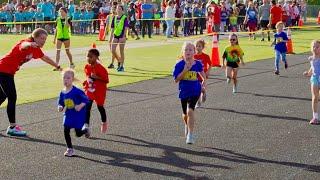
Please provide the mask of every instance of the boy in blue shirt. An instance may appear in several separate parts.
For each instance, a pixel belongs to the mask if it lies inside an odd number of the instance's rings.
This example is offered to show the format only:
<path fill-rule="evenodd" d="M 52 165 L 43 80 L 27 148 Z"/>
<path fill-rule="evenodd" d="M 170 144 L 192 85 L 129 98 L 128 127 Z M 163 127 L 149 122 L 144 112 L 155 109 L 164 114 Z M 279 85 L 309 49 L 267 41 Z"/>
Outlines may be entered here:
<path fill-rule="evenodd" d="M 58 111 L 61 112 L 65 109 L 63 120 L 64 130 L 64 134 L 67 146 L 67 151 L 63 155 L 70 157 L 74 155 L 74 152 L 71 140 L 70 131 L 71 129 L 75 129 L 76 135 L 78 137 L 80 137 L 86 133 L 86 137 L 89 137 L 89 133 L 88 129 L 84 127 L 85 120 L 86 116 L 86 104 L 88 103 L 88 99 L 84 92 L 78 88 L 73 85 L 73 81 L 75 80 L 74 75 L 74 71 L 71 69 L 64 71 L 63 78 L 64 89 L 61 91 L 58 102 Z"/>
<path fill-rule="evenodd" d="M 287 50 L 286 43 L 288 40 L 287 34 L 283 31 L 284 25 L 281 21 L 276 24 L 276 29 L 277 31 L 274 35 L 274 42 L 271 44 L 274 45 L 275 55 L 275 74 L 277 75 L 281 74 L 279 72 L 279 67 L 280 55 L 286 69 L 288 68 L 288 64 L 286 60 L 286 54 Z"/>

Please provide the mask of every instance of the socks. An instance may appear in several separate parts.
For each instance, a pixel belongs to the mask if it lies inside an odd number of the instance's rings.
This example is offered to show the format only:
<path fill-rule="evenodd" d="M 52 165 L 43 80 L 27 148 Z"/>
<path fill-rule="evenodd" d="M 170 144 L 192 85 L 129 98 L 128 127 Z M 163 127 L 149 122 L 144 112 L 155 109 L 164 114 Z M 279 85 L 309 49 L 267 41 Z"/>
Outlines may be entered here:
<path fill-rule="evenodd" d="M 318 113 L 314 112 L 313 113 L 313 118 L 318 119 L 320 119 L 318 117 Z"/>

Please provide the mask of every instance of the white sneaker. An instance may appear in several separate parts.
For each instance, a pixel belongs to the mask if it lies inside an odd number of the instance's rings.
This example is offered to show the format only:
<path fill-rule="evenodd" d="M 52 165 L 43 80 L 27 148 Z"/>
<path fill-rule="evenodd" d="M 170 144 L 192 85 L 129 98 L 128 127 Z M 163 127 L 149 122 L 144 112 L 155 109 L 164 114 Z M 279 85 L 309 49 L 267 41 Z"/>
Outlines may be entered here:
<path fill-rule="evenodd" d="M 192 134 L 188 133 L 186 140 L 186 144 L 194 144 L 194 138 Z"/>
<path fill-rule="evenodd" d="M 71 66 L 68 66 L 72 69 L 75 69 L 75 66 L 73 62 L 72 64 L 69 65 Z"/>
<path fill-rule="evenodd" d="M 65 151 L 64 156 L 70 157 L 74 156 L 74 150 L 71 148 L 67 148 L 66 153 Z"/>
<path fill-rule="evenodd" d="M 233 86 L 233 93 L 237 93 L 237 86 Z"/>
<path fill-rule="evenodd" d="M 187 137 L 188 133 L 188 127 L 189 126 L 185 125 L 185 137 Z"/>

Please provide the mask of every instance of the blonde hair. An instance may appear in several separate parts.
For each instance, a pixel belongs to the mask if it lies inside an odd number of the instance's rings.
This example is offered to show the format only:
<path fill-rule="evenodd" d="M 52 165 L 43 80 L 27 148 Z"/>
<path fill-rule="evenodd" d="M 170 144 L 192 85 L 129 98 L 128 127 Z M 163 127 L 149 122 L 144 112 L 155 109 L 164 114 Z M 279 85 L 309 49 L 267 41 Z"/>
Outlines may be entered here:
<path fill-rule="evenodd" d="M 313 40 L 311 43 L 311 51 L 313 54 L 313 46 L 316 44 L 320 45 L 320 40 Z"/>
<path fill-rule="evenodd" d="M 189 45 L 191 45 L 193 48 L 195 53 L 196 51 L 195 45 L 191 42 L 189 41 L 187 41 L 183 43 L 181 50 L 181 58 L 185 59 L 183 58 L 186 58 L 184 56 L 185 48 Z"/>
<path fill-rule="evenodd" d="M 66 68 L 68 69 L 64 69 L 61 74 L 63 78 L 66 74 L 69 74 L 73 77 L 74 81 L 78 81 L 78 80 L 75 76 L 75 70 L 74 70 L 70 68 Z"/>

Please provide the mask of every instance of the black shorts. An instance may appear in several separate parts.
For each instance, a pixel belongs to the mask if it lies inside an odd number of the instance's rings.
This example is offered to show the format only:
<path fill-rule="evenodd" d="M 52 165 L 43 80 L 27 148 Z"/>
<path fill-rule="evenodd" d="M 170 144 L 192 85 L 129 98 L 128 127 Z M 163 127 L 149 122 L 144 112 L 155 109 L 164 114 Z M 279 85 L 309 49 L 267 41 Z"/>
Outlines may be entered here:
<path fill-rule="evenodd" d="M 187 107 L 188 107 L 193 110 L 194 110 L 199 98 L 201 97 L 199 96 L 196 96 L 188 98 L 184 99 L 181 99 L 181 102 L 183 113 L 184 114 L 186 115 L 187 113 Z"/>
<path fill-rule="evenodd" d="M 175 20 L 174 23 L 175 28 L 176 27 L 180 26 L 180 20 Z"/>
<path fill-rule="evenodd" d="M 272 24 L 271 27 L 271 29 L 275 30 L 276 28 L 276 24 Z"/>
<path fill-rule="evenodd" d="M 261 28 L 268 28 L 269 21 L 267 20 L 261 20 L 260 23 Z"/>
<path fill-rule="evenodd" d="M 62 38 L 60 39 L 56 39 L 62 42 L 70 40 L 71 39 L 66 39 Z"/>
<path fill-rule="evenodd" d="M 229 67 L 234 68 L 238 68 L 239 67 L 238 62 L 228 62 L 228 60 L 226 66 Z"/>

